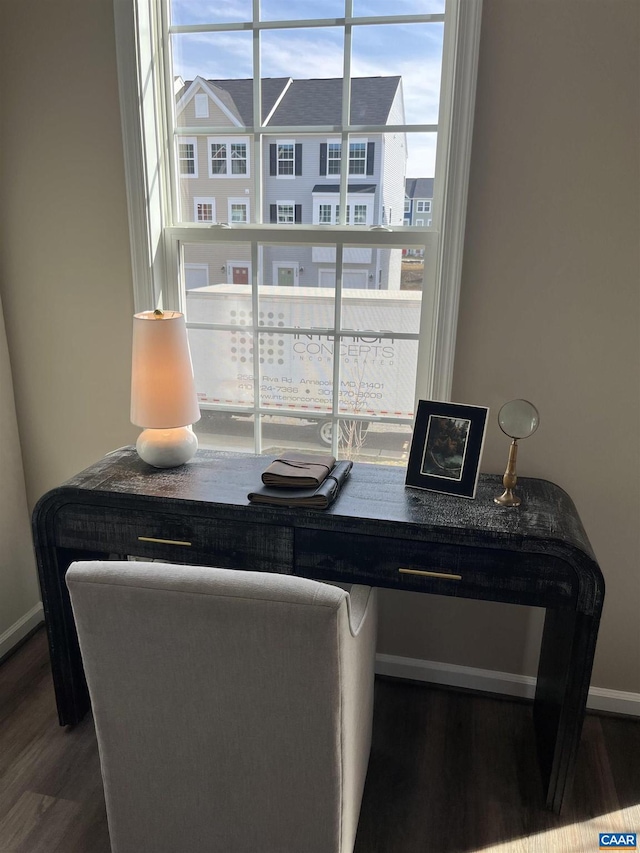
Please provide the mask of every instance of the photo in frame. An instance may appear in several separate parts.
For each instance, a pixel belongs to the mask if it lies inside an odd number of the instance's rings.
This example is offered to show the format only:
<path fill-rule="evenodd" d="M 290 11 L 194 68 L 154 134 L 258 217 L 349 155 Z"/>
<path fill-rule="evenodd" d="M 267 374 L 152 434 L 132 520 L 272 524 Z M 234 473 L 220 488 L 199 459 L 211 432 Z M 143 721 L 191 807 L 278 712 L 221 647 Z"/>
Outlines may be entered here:
<path fill-rule="evenodd" d="M 476 489 L 489 409 L 485 407 L 435 401 L 419 400 L 416 414 L 405 485 L 417 488 L 474 499 Z"/>

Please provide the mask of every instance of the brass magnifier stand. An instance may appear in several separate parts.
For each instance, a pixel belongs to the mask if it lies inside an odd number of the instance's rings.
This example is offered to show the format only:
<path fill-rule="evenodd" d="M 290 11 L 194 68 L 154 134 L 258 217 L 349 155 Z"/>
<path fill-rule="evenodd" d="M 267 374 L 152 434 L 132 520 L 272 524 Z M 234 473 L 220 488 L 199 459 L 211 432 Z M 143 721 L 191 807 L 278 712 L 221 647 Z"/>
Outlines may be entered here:
<path fill-rule="evenodd" d="M 519 439 L 526 438 L 533 434 L 539 425 L 539 414 L 534 405 L 525 400 L 513 400 L 503 405 L 498 416 L 498 422 L 502 431 L 512 439 L 509 451 L 507 466 L 503 478 L 504 492 L 493 500 L 496 504 L 506 507 L 518 507 L 521 503 L 521 499 L 514 491 L 517 482 L 516 465 Z"/>

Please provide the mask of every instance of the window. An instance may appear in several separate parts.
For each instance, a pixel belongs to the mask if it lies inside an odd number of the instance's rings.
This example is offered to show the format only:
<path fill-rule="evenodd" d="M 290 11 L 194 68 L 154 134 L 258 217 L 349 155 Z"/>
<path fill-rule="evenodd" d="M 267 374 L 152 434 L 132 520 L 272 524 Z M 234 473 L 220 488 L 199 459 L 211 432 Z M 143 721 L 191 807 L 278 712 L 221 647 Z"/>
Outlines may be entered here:
<path fill-rule="evenodd" d="M 249 177 L 248 141 L 243 139 L 233 139 L 229 140 L 223 139 L 208 138 L 209 158 L 209 177 Z"/>
<path fill-rule="evenodd" d="M 374 169 L 374 159 L 375 143 L 364 140 L 358 140 L 349 143 L 349 164 L 348 171 L 349 175 L 373 175 Z M 342 144 L 338 141 L 330 141 L 321 144 L 320 163 L 320 174 L 340 176 L 341 170 Z"/>
<path fill-rule="evenodd" d="M 295 220 L 294 217 L 294 202 L 284 202 L 282 203 L 277 203 L 277 222 L 280 224 L 293 224 Z"/>
<path fill-rule="evenodd" d="M 340 221 L 340 205 L 335 202 L 336 193 L 328 193 L 314 192 L 313 224 L 322 225 L 332 224 L 337 225 Z M 349 195 L 347 199 L 346 216 L 346 224 L 363 225 L 373 225 L 373 193 L 369 195 L 357 201 L 357 195 Z"/>
<path fill-rule="evenodd" d="M 418 200 L 417 203 L 417 213 L 427 213 L 431 212 L 431 200 Z"/>
<path fill-rule="evenodd" d="M 424 226 L 424 219 L 416 219 L 416 226 Z"/>
<path fill-rule="evenodd" d="M 294 176 L 294 142 L 282 142 L 277 144 L 277 170 L 278 176 Z"/>
<path fill-rule="evenodd" d="M 404 211 L 405 213 L 409 213 L 411 209 L 411 201 L 407 199 L 405 199 L 404 204 Z"/>
<path fill-rule="evenodd" d="M 259 20 L 261 3 L 226 4 L 224 17 L 214 5 L 190 0 L 114 0 L 120 94 L 123 118 L 136 311 L 160 305 L 185 311 L 202 406 L 252 417 L 251 452 L 282 445 L 284 434 L 272 439 L 263 424 L 286 409 L 287 419 L 328 424 L 335 454 L 357 453 L 358 443 L 343 444 L 344 428 L 376 420 L 376 428 L 409 430 L 415 397 L 449 399 L 464 232 L 481 3 L 475 0 L 434 0 L 409 15 L 369 4 L 345 4 L 331 13 L 331 28 L 311 7 L 306 19 Z M 435 213 L 432 229 L 373 228 L 383 223 L 383 210 L 399 212 L 405 201 L 405 179 L 411 175 L 434 176 Z M 177 108 L 180 79 L 209 92 L 209 112 L 200 134 L 190 121 L 195 111 Z M 194 200 L 199 157 L 202 184 L 215 179 L 217 204 L 227 205 L 229 227 L 196 227 L 217 215 L 210 199 Z M 310 174 L 288 185 L 271 180 L 271 145 L 275 146 L 275 179 L 298 175 L 298 146 L 305 147 Z M 297 57 L 311 55 L 312 43 L 323 60 L 323 77 L 305 73 Z M 196 264 L 210 284 L 206 294 L 184 284 L 194 282 Z M 246 287 L 232 300 L 223 298 L 227 288 L 245 283 Z M 291 270 L 296 270 L 300 287 L 286 293 Z M 220 189 L 227 180 L 241 181 L 234 193 Z M 274 263 L 284 286 L 272 288 Z M 237 259 L 233 280 L 228 273 L 229 257 Z M 214 433 L 207 433 L 204 446 L 216 444 Z M 295 15 L 299 5 L 291 3 L 284 14 Z"/>
<path fill-rule="evenodd" d="M 229 198 L 228 201 L 228 221 L 231 223 L 249 223 L 249 201 L 243 199 Z"/>
<path fill-rule="evenodd" d="M 406 226 L 410 226 L 411 224 L 411 223 L 410 219 L 406 218 L 405 218 L 403 222 L 404 225 Z"/>
<path fill-rule="evenodd" d="M 197 140 L 194 136 L 189 138 L 178 138 L 177 142 L 178 150 L 178 168 L 180 176 L 185 177 L 198 177 L 197 164 Z"/>
<path fill-rule="evenodd" d="M 212 223 L 216 221 L 215 206 L 215 198 L 204 198 L 196 197 L 194 200 L 194 218 L 196 222 L 207 222 Z"/>
<path fill-rule="evenodd" d="M 297 204 L 293 201 L 279 201 L 269 206 L 269 222 L 275 224 L 300 224 L 302 221 L 302 204 Z"/>

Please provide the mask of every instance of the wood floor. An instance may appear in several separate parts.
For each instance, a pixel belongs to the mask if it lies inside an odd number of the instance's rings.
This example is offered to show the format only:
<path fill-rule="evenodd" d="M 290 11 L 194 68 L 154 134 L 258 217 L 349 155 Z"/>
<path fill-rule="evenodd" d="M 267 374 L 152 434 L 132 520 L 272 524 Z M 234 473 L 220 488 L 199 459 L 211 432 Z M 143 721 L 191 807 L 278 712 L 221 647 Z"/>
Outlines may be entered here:
<path fill-rule="evenodd" d="M 534 753 L 531 708 L 527 704 L 383 679 L 376 682 L 374 740 L 355 853 L 464 853 L 481 850 L 497 853 L 586 853 L 598 850 L 598 832 L 640 831 L 640 720 L 598 715 L 587 715 L 575 783 L 561 818 L 545 811 Z M 73 729 L 61 729 L 57 724 L 44 630 L 39 631 L 0 667 L 0 853 L 110 853 L 95 735 L 90 717 Z"/>

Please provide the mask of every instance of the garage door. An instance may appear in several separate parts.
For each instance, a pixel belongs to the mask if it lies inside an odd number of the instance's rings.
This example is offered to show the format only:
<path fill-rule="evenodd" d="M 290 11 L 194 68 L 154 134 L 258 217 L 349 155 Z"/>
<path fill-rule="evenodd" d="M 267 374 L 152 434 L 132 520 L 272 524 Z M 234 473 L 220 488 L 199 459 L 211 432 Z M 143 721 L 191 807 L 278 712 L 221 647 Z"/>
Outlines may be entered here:
<path fill-rule="evenodd" d="M 367 279 L 368 275 L 366 270 L 343 270 L 343 288 L 367 289 Z M 320 270 L 319 277 L 319 287 L 325 287 L 334 288 L 336 279 L 335 270 Z"/>

